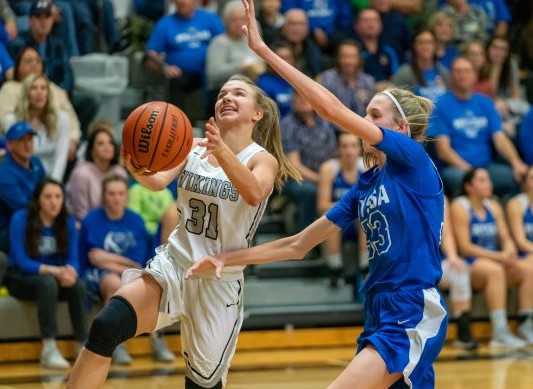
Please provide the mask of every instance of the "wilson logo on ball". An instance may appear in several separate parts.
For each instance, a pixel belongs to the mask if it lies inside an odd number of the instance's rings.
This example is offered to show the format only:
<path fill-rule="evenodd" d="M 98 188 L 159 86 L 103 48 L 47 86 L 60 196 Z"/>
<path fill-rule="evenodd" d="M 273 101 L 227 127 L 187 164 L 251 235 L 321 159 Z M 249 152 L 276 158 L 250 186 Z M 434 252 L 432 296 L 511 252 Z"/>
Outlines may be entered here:
<path fill-rule="evenodd" d="M 138 151 L 144 153 L 148 153 L 149 149 L 151 136 L 154 125 L 160 112 L 160 111 L 155 110 L 151 112 L 151 113 L 146 126 L 141 129 L 141 133 L 138 144 Z"/>

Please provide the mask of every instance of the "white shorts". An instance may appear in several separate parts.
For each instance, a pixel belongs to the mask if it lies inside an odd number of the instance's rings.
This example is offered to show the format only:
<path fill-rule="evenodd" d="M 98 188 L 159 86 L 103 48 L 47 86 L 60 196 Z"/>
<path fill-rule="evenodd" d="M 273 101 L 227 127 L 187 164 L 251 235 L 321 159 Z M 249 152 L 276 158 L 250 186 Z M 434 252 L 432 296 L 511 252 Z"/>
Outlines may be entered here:
<path fill-rule="evenodd" d="M 184 270 L 169 257 L 166 249 L 159 248 L 144 270 L 128 269 L 122 276 L 122 284 L 130 282 L 146 274 L 151 275 L 162 288 L 156 331 L 179 321 L 182 346 L 182 354 L 186 363 L 186 376 L 199 385 L 205 387 L 215 386 L 221 380 L 225 386 L 228 371 L 236 348 L 237 340 L 243 322 L 243 279 L 231 281 L 199 278 L 184 280 Z"/>

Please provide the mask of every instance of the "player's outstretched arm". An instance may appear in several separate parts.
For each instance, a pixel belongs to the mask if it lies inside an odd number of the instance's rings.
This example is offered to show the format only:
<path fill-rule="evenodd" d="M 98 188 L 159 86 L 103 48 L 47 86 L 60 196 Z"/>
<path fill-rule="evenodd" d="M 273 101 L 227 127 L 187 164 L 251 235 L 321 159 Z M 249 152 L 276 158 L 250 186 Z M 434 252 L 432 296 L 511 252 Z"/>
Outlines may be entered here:
<path fill-rule="evenodd" d="M 217 276 L 221 277 L 221 272 L 224 266 L 231 266 L 255 264 L 261 264 L 288 260 L 303 259 L 306 253 L 318 244 L 324 241 L 334 232 L 340 229 L 325 217 L 321 217 L 309 226 L 297 234 L 250 248 L 220 254 L 215 257 L 206 257 L 189 268 L 186 274 L 186 278 L 206 272 L 215 270 Z"/>
<path fill-rule="evenodd" d="M 382 139 L 382 132 L 377 126 L 358 115 L 348 108 L 327 89 L 298 70 L 285 61 L 271 50 L 261 38 L 255 17 L 255 11 L 254 0 L 241 0 L 245 8 L 246 12 L 247 24 L 243 26 L 243 30 L 247 35 L 249 47 L 279 74 L 291 84 L 297 92 L 306 98 L 316 112 L 323 118 L 333 123 L 346 131 L 361 137 L 365 141 L 372 145 L 380 143 Z"/>

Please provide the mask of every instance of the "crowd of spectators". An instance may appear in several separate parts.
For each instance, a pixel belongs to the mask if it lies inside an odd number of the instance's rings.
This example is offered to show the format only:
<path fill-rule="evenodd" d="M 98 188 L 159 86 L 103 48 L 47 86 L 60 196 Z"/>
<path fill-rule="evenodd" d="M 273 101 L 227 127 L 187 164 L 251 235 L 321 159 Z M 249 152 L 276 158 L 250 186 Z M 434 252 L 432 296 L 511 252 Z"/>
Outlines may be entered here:
<path fill-rule="evenodd" d="M 218 89 L 233 74 L 243 74 L 255 80 L 279 106 L 285 151 L 304 179 L 302 183 L 288 182 L 280 193 L 295 204 L 295 229 L 303 229 L 339 199 L 364 170 L 357 138 L 345 134 L 316 115 L 305 99 L 249 50 L 242 29 L 244 13 L 240 0 L 132 0 L 128 23 L 116 21 L 112 0 L 0 0 L 0 132 L 3 136 L 3 156 L 0 165 L 0 278 L 14 297 L 37 302 L 43 347 L 41 363 L 54 367 L 68 367 L 55 345 L 56 327 L 54 316 L 58 300 L 67 299 L 77 341 L 86 339 L 85 302 L 105 302 L 118 287 L 121 273 L 127 268 L 142 266 L 155 246 L 165 242 L 177 222 L 174 188 L 154 193 L 129 180 L 120 160 L 112 123 L 93 120 L 99 102 L 77 90 L 70 59 L 97 51 L 119 55 L 128 53 L 123 28 L 140 18 L 151 28 L 144 44 L 142 65 L 147 75 L 155 75 L 167 89 L 159 97 L 186 109 L 194 102 L 195 112 L 186 111 L 195 124 L 206 120 Z M 373 94 L 395 85 L 432 99 L 435 105 L 428 130 L 427 149 L 440 172 L 452 205 L 448 235 L 457 239 L 457 248 L 444 248 L 444 254 L 457 269 L 470 269 L 473 289 L 485 291 L 494 331 L 494 343 L 519 346 L 521 341 L 508 331 L 504 311 L 505 280 L 519 287 L 521 296 L 532 292 L 533 273 L 529 265 L 516 266 L 514 274 L 506 274 L 504 263 L 533 254 L 532 200 L 533 115 L 528 98 L 533 98 L 533 21 L 523 17 L 533 12 L 530 2 L 515 0 L 257 0 L 258 18 L 265 40 L 279 56 L 319 81 L 352 110 L 363 115 Z M 325 243 L 324 256 L 333 276 L 332 286 L 344 276 L 341 245 L 348 240 L 358 243 L 360 262 L 365 258 L 364 236 L 355 228 Z M 521 337 L 532 343 L 533 299 L 520 299 Z M 500 230 L 492 228 L 491 239 L 477 239 L 471 225 L 493 217 Z M 159 335 L 151 337 L 156 359 L 173 360 Z M 523 183 L 525 192 L 512 200 L 507 212 L 512 232 L 502 232 L 504 209 L 499 205 L 520 192 Z M 468 296 L 453 306 L 455 318 L 467 324 Z M 118 348 L 115 361 L 128 364 L 131 359 L 124 348 Z M 461 330 L 463 345 L 473 345 L 464 324 Z M 492 182 L 496 200 L 492 200 Z"/>

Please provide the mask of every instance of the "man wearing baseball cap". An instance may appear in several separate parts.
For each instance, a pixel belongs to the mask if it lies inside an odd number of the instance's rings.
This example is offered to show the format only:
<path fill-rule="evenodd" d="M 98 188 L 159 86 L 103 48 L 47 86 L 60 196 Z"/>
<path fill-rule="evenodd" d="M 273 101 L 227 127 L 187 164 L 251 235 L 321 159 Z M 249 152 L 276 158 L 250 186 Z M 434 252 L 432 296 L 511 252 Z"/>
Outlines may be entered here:
<path fill-rule="evenodd" d="M 26 122 L 15 122 L 8 130 L 5 136 L 7 153 L 0 165 L 0 251 L 8 252 L 9 244 L 9 235 L 8 231 L 10 219 L 13 213 L 18 210 L 27 206 L 37 185 L 45 176 L 45 171 L 41 161 L 38 157 L 33 156 L 34 148 L 33 138 L 36 133 L 34 129 Z"/>
<path fill-rule="evenodd" d="M 70 56 L 67 44 L 67 39 L 52 33 L 58 10 L 52 0 L 34 0 L 30 9 L 29 21 L 30 27 L 29 31 L 21 33 L 15 40 L 10 43 L 9 48 L 11 54 L 15 59 L 22 49 L 29 46 L 37 50 L 43 59 L 43 63 L 45 68 L 45 72 L 49 79 L 68 91 L 71 92 L 74 86 L 74 81 L 73 72 L 70 63 Z"/>

